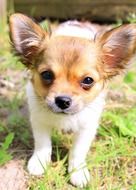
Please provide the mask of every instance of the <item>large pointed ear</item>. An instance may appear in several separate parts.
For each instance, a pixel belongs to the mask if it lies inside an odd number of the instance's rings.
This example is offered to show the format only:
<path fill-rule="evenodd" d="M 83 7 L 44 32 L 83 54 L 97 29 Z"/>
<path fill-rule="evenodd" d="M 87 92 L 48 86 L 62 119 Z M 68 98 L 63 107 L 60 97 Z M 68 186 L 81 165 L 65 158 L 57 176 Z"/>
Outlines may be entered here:
<path fill-rule="evenodd" d="M 134 56 L 136 52 L 136 24 L 127 24 L 111 30 L 106 32 L 102 36 L 98 38 L 98 42 L 99 42 L 101 54 L 101 59 L 102 65 L 100 66 L 103 71 L 105 78 L 109 78 L 116 75 L 121 73 L 127 66 L 130 61 Z"/>
<path fill-rule="evenodd" d="M 29 67 L 33 62 L 33 61 L 36 57 L 42 50 L 43 48 L 43 44 L 48 35 L 49 34 L 45 31 L 37 24 L 31 19 L 28 17 L 22 14 L 18 13 L 11 15 L 10 20 L 10 35 L 13 46 L 16 51 L 21 57 L 23 61 L 24 64 Z"/>

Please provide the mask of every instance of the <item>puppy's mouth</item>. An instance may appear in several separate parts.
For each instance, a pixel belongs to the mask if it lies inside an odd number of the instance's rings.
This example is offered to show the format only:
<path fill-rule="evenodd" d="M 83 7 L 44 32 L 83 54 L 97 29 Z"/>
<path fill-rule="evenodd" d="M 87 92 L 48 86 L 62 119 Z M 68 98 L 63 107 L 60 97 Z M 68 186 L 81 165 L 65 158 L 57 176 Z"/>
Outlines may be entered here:
<path fill-rule="evenodd" d="M 59 96 L 55 98 L 54 101 L 47 100 L 47 102 L 46 100 L 49 109 L 53 112 L 57 114 L 70 114 L 68 115 L 74 114 L 78 112 L 79 112 L 79 106 L 78 104 L 74 104 L 71 98 L 67 96 Z"/>
<path fill-rule="evenodd" d="M 75 114 L 80 110 L 70 107 L 72 108 L 66 109 L 61 109 L 56 106 L 57 105 L 51 104 L 47 104 L 50 111 L 51 111 L 57 114 L 63 114 L 70 115 Z"/>
<path fill-rule="evenodd" d="M 52 111 L 53 112 L 57 114 L 71 115 L 75 114 L 76 112 L 77 114 L 77 111 L 73 111 L 65 110 L 57 110 L 51 109 Z"/>

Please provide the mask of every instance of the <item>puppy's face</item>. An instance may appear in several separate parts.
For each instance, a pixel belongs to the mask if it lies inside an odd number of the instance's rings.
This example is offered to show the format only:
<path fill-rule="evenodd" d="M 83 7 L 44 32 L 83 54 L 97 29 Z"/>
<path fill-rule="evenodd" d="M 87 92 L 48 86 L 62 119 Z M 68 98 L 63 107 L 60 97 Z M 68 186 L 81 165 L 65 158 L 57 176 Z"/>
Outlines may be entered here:
<path fill-rule="evenodd" d="M 10 20 L 11 38 L 15 48 L 22 58 L 24 63 L 32 72 L 32 82 L 36 93 L 40 100 L 54 112 L 61 113 L 73 114 L 80 111 L 97 97 L 104 87 L 106 80 L 115 75 L 119 74 L 122 69 L 124 68 L 135 52 L 135 38 L 134 33 L 136 33 L 136 25 L 126 25 L 100 35 L 95 39 L 89 40 L 76 37 L 71 37 L 50 35 L 26 16 L 19 14 L 12 15 Z"/>
<path fill-rule="evenodd" d="M 51 37 L 46 47 L 46 50 L 44 51 L 41 59 L 33 73 L 33 80 L 32 80 L 35 90 L 39 96 L 43 99 L 52 110 L 56 112 L 73 113 L 80 111 L 83 107 L 93 100 L 99 93 L 103 87 L 103 82 L 104 82 L 97 69 L 97 49 L 94 44 L 89 42 L 86 40 L 70 37 Z"/>

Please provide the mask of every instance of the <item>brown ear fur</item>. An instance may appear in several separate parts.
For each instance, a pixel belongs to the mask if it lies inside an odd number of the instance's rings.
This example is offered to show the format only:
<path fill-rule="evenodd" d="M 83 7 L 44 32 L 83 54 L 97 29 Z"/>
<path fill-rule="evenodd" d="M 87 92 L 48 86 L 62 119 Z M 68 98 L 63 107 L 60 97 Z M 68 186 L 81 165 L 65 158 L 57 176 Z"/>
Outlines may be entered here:
<path fill-rule="evenodd" d="M 10 20 L 10 35 L 13 46 L 17 53 L 18 54 L 21 56 L 24 64 L 29 67 L 31 64 L 32 66 L 33 61 L 40 52 L 41 54 L 42 48 L 42 44 L 44 43 L 45 39 L 47 36 L 48 35 L 47 32 L 42 29 L 39 25 L 34 22 L 28 17 L 22 14 L 18 13 L 11 15 Z"/>
<path fill-rule="evenodd" d="M 100 37 L 99 38 L 98 42 L 99 40 L 101 51 L 101 60 L 102 64 L 101 67 L 103 71 L 105 78 L 108 78 L 114 76 L 118 74 L 124 69 L 125 69 L 128 64 L 128 63 L 134 56 L 134 55 L 136 51 L 136 24 L 127 24 L 129 25 L 124 25 L 117 28 L 111 30 L 105 33 Z"/>

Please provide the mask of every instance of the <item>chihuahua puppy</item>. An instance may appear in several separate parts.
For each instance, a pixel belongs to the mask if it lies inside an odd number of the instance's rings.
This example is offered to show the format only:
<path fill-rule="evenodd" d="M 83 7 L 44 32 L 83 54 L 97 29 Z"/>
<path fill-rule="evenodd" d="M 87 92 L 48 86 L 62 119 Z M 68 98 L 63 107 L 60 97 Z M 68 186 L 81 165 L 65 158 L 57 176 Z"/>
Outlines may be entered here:
<path fill-rule="evenodd" d="M 46 169 L 47 164 L 51 162 L 51 154 L 52 150 L 51 141 L 51 133 L 53 128 L 67 132 L 68 131 L 73 131 L 74 135 L 73 144 L 69 154 L 69 162 L 68 171 L 71 175 L 70 180 L 73 185 L 84 188 L 90 179 L 90 176 L 85 159 L 91 143 L 95 136 L 99 123 L 100 116 L 105 103 L 106 85 L 107 81 L 114 76 L 120 74 L 127 66 L 132 57 L 134 57 L 136 46 L 136 24 L 130 24 L 121 26 L 111 30 L 101 32 L 90 24 L 85 24 L 75 21 L 66 22 L 58 27 L 54 32 L 50 33 L 44 30 L 37 24 L 25 15 L 19 14 L 13 14 L 10 18 L 10 33 L 12 42 L 15 49 L 22 59 L 23 62 L 31 72 L 32 77 L 27 86 L 27 95 L 30 113 L 30 117 L 33 133 L 35 146 L 33 154 L 28 163 L 28 170 L 31 175 L 42 175 Z"/>

